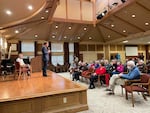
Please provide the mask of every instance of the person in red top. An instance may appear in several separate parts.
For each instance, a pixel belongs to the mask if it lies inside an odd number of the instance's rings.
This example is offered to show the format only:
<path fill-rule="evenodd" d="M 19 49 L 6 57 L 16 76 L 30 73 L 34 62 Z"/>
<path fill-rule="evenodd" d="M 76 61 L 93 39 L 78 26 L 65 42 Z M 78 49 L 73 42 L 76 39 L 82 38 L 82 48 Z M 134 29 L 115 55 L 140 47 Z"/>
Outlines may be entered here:
<path fill-rule="evenodd" d="M 100 67 L 96 69 L 94 73 L 91 75 L 90 80 L 90 84 L 89 89 L 91 89 L 95 88 L 94 82 L 98 80 L 98 76 L 102 75 L 106 73 L 106 68 L 104 66 L 104 62 L 101 62 Z"/>

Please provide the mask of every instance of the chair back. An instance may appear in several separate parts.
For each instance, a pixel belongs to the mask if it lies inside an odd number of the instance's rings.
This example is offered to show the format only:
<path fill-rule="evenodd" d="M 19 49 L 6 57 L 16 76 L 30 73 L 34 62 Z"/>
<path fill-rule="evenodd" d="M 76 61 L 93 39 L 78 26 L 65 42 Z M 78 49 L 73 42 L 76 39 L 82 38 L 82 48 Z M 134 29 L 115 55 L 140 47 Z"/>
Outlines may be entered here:
<path fill-rule="evenodd" d="M 19 71 L 20 67 L 20 63 L 18 62 L 13 63 L 15 64 L 15 71 Z"/>
<path fill-rule="evenodd" d="M 150 75 L 146 74 L 142 74 L 144 75 L 141 75 L 141 83 L 148 83 L 150 78 Z"/>
<path fill-rule="evenodd" d="M 146 74 L 142 74 L 144 75 L 141 75 L 141 83 L 148 83 L 148 85 L 143 85 L 143 87 L 148 88 L 150 85 L 150 75 Z"/>

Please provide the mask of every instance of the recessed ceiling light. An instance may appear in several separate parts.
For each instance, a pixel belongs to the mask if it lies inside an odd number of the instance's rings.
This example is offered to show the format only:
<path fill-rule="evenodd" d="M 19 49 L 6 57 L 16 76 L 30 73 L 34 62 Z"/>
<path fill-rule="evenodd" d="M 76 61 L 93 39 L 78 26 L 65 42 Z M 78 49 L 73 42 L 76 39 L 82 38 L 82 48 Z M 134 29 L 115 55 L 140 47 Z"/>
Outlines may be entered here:
<path fill-rule="evenodd" d="M 112 36 L 108 35 L 108 39 L 109 38 Z"/>
<path fill-rule="evenodd" d="M 150 42 L 148 42 L 149 43 L 150 45 Z"/>
<path fill-rule="evenodd" d="M 77 38 L 80 39 L 79 35 Z"/>
<path fill-rule="evenodd" d="M 55 38 L 55 35 L 53 35 L 52 38 Z"/>
<path fill-rule="evenodd" d="M 12 15 L 12 12 L 9 10 L 7 10 L 6 13 L 8 15 Z"/>
<path fill-rule="evenodd" d="M 150 24 L 147 22 L 144 24 L 147 26 Z"/>
<path fill-rule="evenodd" d="M 73 28 L 70 26 L 67 28 L 70 30 Z"/>
<path fill-rule="evenodd" d="M 115 25 L 113 24 L 111 24 L 112 29 Z"/>
<path fill-rule="evenodd" d="M 105 16 L 105 13 L 102 13 L 102 16 Z"/>
<path fill-rule="evenodd" d="M 67 37 L 68 36 L 64 36 L 65 40 Z"/>
<path fill-rule="evenodd" d="M 135 18 L 135 14 L 132 14 L 132 18 Z"/>
<path fill-rule="evenodd" d="M 15 30 L 15 33 L 18 34 L 20 32 L 17 30 Z"/>
<path fill-rule="evenodd" d="M 42 19 L 46 18 L 42 16 L 41 19 Z"/>
<path fill-rule="evenodd" d="M 124 34 L 126 31 L 127 30 L 123 30 Z"/>
<path fill-rule="evenodd" d="M 57 30 L 58 26 L 58 25 L 56 25 L 55 27 Z"/>
<path fill-rule="evenodd" d="M 48 10 L 44 11 L 47 13 L 50 11 Z"/>
<path fill-rule="evenodd" d="M 91 38 L 93 37 L 89 37 L 89 40 L 93 39 Z"/>
<path fill-rule="evenodd" d="M 129 41 L 127 40 L 126 40 L 121 43 L 127 43 Z"/>
<path fill-rule="evenodd" d="M 33 37 L 37 38 L 39 36 L 37 34 Z"/>
<path fill-rule="evenodd" d="M 28 8 L 29 10 L 33 10 L 33 9 L 32 5 L 29 5 Z"/>
<path fill-rule="evenodd" d="M 84 31 L 88 30 L 86 29 L 88 28 L 84 27 Z"/>

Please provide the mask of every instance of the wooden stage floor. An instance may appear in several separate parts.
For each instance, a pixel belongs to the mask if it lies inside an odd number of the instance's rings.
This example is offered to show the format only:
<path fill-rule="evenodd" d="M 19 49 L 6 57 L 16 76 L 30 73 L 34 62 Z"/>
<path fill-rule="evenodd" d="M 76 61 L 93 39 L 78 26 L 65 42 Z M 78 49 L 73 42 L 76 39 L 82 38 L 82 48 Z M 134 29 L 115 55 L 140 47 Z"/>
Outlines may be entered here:
<path fill-rule="evenodd" d="M 84 110 L 88 109 L 87 102 L 87 95 L 86 88 L 75 83 L 58 75 L 57 74 L 50 71 L 48 73 L 49 77 L 43 77 L 41 72 L 31 74 L 31 78 L 27 79 L 18 80 L 10 81 L 0 82 L 0 113 L 67 113 L 65 112 L 71 113 L 75 113 L 75 112 Z"/>

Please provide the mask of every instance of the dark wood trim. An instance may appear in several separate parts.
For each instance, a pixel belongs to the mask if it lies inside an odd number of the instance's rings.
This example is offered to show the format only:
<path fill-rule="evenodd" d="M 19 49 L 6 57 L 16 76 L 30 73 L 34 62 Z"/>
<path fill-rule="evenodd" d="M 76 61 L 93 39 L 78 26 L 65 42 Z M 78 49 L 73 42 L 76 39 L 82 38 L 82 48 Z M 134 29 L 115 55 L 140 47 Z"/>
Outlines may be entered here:
<path fill-rule="evenodd" d="M 79 59 L 79 43 L 75 42 L 74 45 L 74 56 L 78 57 Z"/>
<path fill-rule="evenodd" d="M 17 49 L 18 53 L 21 53 L 22 52 L 21 43 L 23 42 L 19 41 L 17 45 Z"/>
<path fill-rule="evenodd" d="M 69 43 L 68 42 L 64 42 L 64 64 L 69 64 Z"/>
<path fill-rule="evenodd" d="M 37 47 L 37 41 L 35 41 L 34 44 L 34 56 L 36 57 L 38 55 L 37 50 L 38 52 Z"/>

